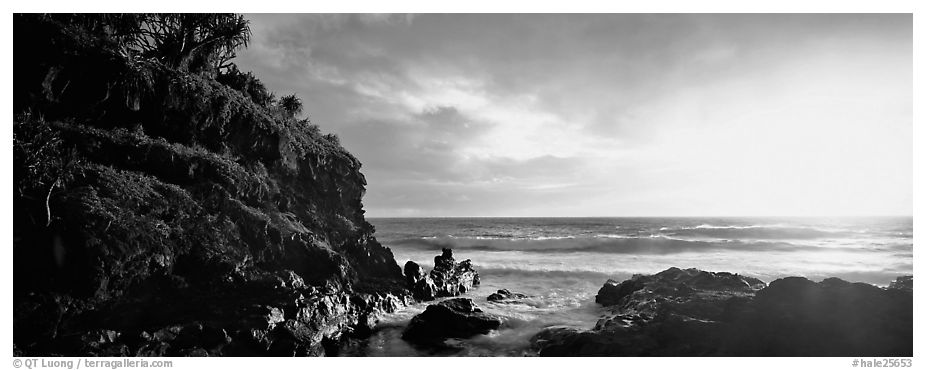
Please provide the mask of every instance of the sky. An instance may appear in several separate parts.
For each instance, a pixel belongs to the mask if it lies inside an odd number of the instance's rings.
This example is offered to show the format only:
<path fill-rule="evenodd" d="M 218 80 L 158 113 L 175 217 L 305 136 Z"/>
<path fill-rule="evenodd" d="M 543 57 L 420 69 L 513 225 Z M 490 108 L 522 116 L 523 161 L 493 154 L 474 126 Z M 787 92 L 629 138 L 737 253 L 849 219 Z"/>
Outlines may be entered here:
<path fill-rule="evenodd" d="M 912 214 L 912 18 L 909 14 L 725 15 L 695 14 L 430 14 L 418 15 L 248 14 L 254 38 L 247 49 L 239 52 L 236 62 L 242 70 L 251 70 L 278 96 L 295 93 L 303 100 L 305 115 L 325 132 L 338 134 L 342 144 L 361 161 L 368 185 L 363 201 L 368 217 L 523 216 L 827 216 Z"/>

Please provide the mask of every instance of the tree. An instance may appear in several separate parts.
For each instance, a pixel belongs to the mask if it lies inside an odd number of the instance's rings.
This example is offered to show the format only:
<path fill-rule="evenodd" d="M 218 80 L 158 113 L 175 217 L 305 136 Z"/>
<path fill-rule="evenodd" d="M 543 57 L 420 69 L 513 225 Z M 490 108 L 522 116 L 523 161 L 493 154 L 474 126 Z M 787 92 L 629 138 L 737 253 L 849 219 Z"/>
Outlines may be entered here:
<path fill-rule="evenodd" d="M 127 38 L 130 46 L 143 56 L 157 59 L 169 67 L 191 72 L 214 72 L 230 66 L 229 61 L 235 57 L 236 50 L 242 47 L 246 47 L 250 40 L 251 34 L 249 23 L 242 15 L 232 14 L 149 14 L 138 16 L 136 32 L 128 32 Z"/>
<path fill-rule="evenodd" d="M 128 57 L 139 57 L 157 60 L 169 67 L 188 72 L 215 72 L 230 66 L 229 61 L 235 57 L 235 52 L 249 43 L 251 35 L 249 23 L 242 15 L 234 14 L 55 14 L 41 16 L 60 23 L 63 27 L 115 44 Z"/>
<path fill-rule="evenodd" d="M 223 84 L 232 88 L 240 92 L 249 98 L 257 104 L 265 107 L 269 107 L 274 99 L 274 94 L 268 91 L 265 85 L 250 72 L 243 73 L 238 69 L 236 65 L 232 64 L 216 76 L 216 80 Z"/>
<path fill-rule="evenodd" d="M 303 104 L 300 98 L 298 98 L 295 94 L 291 94 L 280 98 L 278 103 L 281 108 L 287 113 L 291 116 L 294 117 L 302 113 L 303 108 Z"/>

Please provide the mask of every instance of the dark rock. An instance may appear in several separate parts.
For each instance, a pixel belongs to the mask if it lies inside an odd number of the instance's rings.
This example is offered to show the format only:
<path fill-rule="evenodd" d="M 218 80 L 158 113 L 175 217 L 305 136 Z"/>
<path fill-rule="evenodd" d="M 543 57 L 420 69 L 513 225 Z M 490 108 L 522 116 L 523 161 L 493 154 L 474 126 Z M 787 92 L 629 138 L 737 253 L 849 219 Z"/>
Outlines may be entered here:
<path fill-rule="evenodd" d="M 407 286 L 415 286 L 418 282 L 427 278 L 427 275 L 422 267 L 421 267 L 416 263 L 412 261 L 408 261 L 405 265 L 403 269 L 404 274 L 406 281 Z"/>
<path fill-rule="evenodd" d="M 473 267 L 470 260 L 465 260 L 457 263 L 453 257 L 452 250 L 448 248 L 444 248 L 441 255 L 434 257 L 435 266 L 429 274 L 425 275 L 422 268 L 416 263 L 412 261 L 408 261 L 403 269 L 407 286 L 417 300 L 431 300 L 436 298 L 457 296 L 466 292 L 480 284 L 479 276 Z"/>
<path fill-rule="evenodd" d="M 424 312 L 414 317 L 402 335 L 404 340 L 417 344 L 439 346 L 448 338 L 468 338 L 480 334 L 485 334 L 500 327 L 501 323 L 500 319 L 492 315 L 484 313 L 470 298 L 455 298 L 442 301 L 436 304 L 429 305 Z"/>
<path fill-rule="evenodd" d="M 637 275 L 623 282 L 608 281 L 595 300 L 608 306 L 610 313 L 600 320 L 592 330 L 583 331 L 561 328 L 551 328 L 540 332 L 532 339 L 532 346 L 543 356 L 885 356 L 912 356 L 912 293 L 897 289 L 882 289 L 865 283 L 851 283 L 831 277 L 818 283 L 797 277 L 778 279 L 767 286 L 759 280 L 734 274 L 672 268 L 654 275 Z"/>
<path fill-rule="evenodd" d="M 444 248 L 441 255 L 434 258 L 435 266 L 429 274 L 437 289 L 436 297 L 450 297 L 459 295 L 465 293 L 473 287 L 480 284 L 478 273 L 472 267 L 470 260 L 466 260 L 456 263 L 452 254 L 452 250 L 448 248 Z"/>
<path fill-rule="evenodd" d="M 580 355 L 582 351 L 577 351 L 573 350 L 578 337 L 584 331 L 576 328 L 561 326 L 552 326 L 546 328 L 535 335 L 530 340 L 531 348 L 543 348 L 543 355 L 554 356 L 571 356 Z M 574 353 L 564 353 L 565 350 L 574 351 Z"/>
<path fill-rule="evenodd" d="M 599 291 L 596 297 L 596 302 L 606 306 L 618 304 L 626 297 L 645 287 L 662 295 L 669 296 L 686 296 L 696 292 L 705 291 L 738 292 L 751 292 L 762 288 L 766 285 L 758 279 L 725 272 L 709 272 L 691 268 L 683 270 L 674 267 L 653 275 L 635 275 L 630 279 L 620 283 L 609 279 Z"/>
<path fill-rule="evenodd" d="M 758 292 L 746 311 L 741 313 L 732 324 L 729 341 L 725 342 L 724 352 L 753 356 L 912 356 L 913 320 L 912 292 L 892 289 L 883 289 L 864 283 L 851 283 L 838 279 L 830 278 L 818 283 L 799 277 L 790 277 L 774 281 L 766 288 Z"/>
<path fill-rule="evenodd" d="M 520 299 L 527 298 L 528 296 L 524 294 L 520 293 L 515 293 L 510 291 L 506 289 L 501 289 L 494 293 L 493 293 L 487 297 L 487 300 L 496 302 L 500 301 L 504 301 Z"/>
<path fill-rule="evenodd" d="M 14 350 L 23 356 L 159 355 L 317 355 L 334 353 L 341 338 L 368 333 L 380 314 L 395 310 L 409 301 L 407 285 L 391 251 L 375 240 L 373 227 L 365 220 L 362 202 L 366 184 L 360 162 L 331 136 L 321 134 L 317 126 L 278 114 L 274 107 L 253 99 L 249 92 L 214 73 L 202 73 L 126 57 L 126 39 L 114 39 L 105 32 L 117 18 L 90 14 L 56 15 L 21 14 L 13 18 L 17 37 L 13 158 L 14 214 L 13 270 Z M 466 277 L 450 274 L 461 282 L 447 284 L 465 286 Z"/>
<path fill-rule="evenodd" d="M 599 289 L 595 299 L 596 302 L 605 306 L 609 306 L 617 304 L 622 299 L 628 296 L 634 292 L 643 288 L 644 284 L 637 276 L 633 276 L 638 279 L 632 279 L 619 283 L 617 281 L 610 279 Z"/>
<path fill-rule="evenodd" d="M 431 300 L 435 298 L 437 293 L 437 288 L 431 279 L 418 264 L 412 261 L 408 261 L 403 269 L 405 274 L 407 286 L 412 293 L 414 298 L 418 300 Z"/>
<path fill-rule="evenodd" d="M 913 275 L 908 275 L 906 276 L 901 276 L 897 277 L 895 281 L 891 282 L 888 289 L 893 289 L 913 292 Z"/>

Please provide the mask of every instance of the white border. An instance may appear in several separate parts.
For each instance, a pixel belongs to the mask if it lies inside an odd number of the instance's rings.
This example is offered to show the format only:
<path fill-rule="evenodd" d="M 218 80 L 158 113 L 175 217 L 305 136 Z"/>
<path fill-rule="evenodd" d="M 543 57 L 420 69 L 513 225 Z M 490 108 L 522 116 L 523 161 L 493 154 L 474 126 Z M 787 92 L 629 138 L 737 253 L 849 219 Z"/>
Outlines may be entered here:
<path fill-rule="evenodd" d="M 639 1 L 613 2 L 590 0 L 549 1 L 543 2 L 476 0 L 448 2 L 416 0 L 398 0 L 268 2 L 236 0 L 217 2 L 198 2 L 179 0 L 167 0 L 147 2 L 117 1 L 93 2 L 65 0 L 27 2 L 19 0 L 5 5 L 9 10 L 2 21 L 4 58 L 2 62 L 7 73 L 3 77 L 7 117 L 12 117 L 12 12 L 146 12 L 163 11 L 214 12 L 227 11 L 248 13 L 301 12 L 336 13 L 341 12 L 469 12 L 554 13 L 611 12 L 634 13 L 660 12 L 673 13 L 759 13 L 766 12 L 789 13 L 914 13 L 914 69 L 913 180 L 913 189 L 926 189 L 923 176 L 924 160 L 922 117 L 924 76 L 922 72 L 924 29 L 915 1 L 820 1 L 782 0 L 758 2 L 709 0 L 693 1 Z M 463 369 L 502 368 L 524 366 L 557 369 L 580 367 L 604 368 L 621 367 L 644 368 L 665 368 L 758 369 L 809 368 L 814 369 L 851 369 L 851 358 L 550 358 L 460 358 L 452 360 L 444 358 L 380 358 L 374 359 L 352 358 L 329 359 L 231 358 L 195 359 L 174 358 L 175 369 L 226 368 L 239 369 L 243 368 L 302 369 L 372 367 L 377 368 L 405 368 L 421 366 L 437 366 L 443 369 Z M 12 351 L 12 302 L 8 299 L 2 307 L 4 332 L 3 343 L 11 357 Z M 12 190 L 12 154 L 10 145 L 3 153 L 4 180 L 2 186 L 8 197 Z M 12 270 L 11 245 L 7 243 L 3 290 L 4 297 L 12 297 Z M 12 199 L 4 197 L 3 202 L 5 240 L 12 240 Z M 924 216 L 923 199 L 914 192 L 914 220 Z M 916 325 L 914 343 L 914 365 L 923 366 L 916 357 L 922 352 L 916 344 L 923 325 Z M 8 126 L 1 134 L 8 144 L 12 142 L 12 129 Z M 914 275 L 920 275 L 919 253 L 914 254 Z M 914 309 L 922 306 L 921 294 L 916 294 Z M 12 358 L 8 356 L 6 364 L 0 361 L 0 367 L 12 366 Z M 914 231 L 914 246 L 919 245 L 920 235 Z"/>

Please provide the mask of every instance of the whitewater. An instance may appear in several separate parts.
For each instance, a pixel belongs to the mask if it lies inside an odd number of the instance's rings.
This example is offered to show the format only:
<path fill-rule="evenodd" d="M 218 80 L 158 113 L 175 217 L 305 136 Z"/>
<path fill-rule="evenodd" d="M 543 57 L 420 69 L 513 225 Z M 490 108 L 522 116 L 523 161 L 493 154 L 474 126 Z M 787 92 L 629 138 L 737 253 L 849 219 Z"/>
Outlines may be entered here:
<path fill-rule="evenodd" d="M 502 330 L 462 341 L 456 350 L 439 353 L 412 347 L 398 337 L 410 318 L 425 308 L 427 303 L 416 304 L 384 318 L 372 338 L 355 341 L 346 349 L 345 355 L 402 356 L 417 355 L 527 355 L 530 337 L 542 328 L 558 325 L 590 329 L 602 313 L 593 296 L 607 279 L 623 280 L 637 273 L 652 274 L 673 267 L 732 272 L 755 277 L 767 282 L 786 276 L 802 276 L 817 281 L 829 277 L 884 286 L 898 276 L 913 274 L 913 223 L 911 217 L 881 217 L 877 218 L 402 218 L 369 220 L 376 228 L 377 239 L 392 250 L 400 266 L 411 259 L 429 270 L 442 248 L 452 248 L 457 259 L 471 259 L 481 278 L 482 286 L 465 294 L 488 312 L 501 316 L 506 321 Z M 507 289 L 531 296 L 516 303 L 487 302 L 486 297 L 498 289 Z"/>

